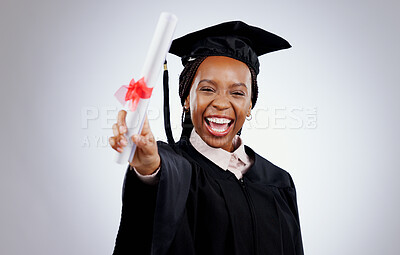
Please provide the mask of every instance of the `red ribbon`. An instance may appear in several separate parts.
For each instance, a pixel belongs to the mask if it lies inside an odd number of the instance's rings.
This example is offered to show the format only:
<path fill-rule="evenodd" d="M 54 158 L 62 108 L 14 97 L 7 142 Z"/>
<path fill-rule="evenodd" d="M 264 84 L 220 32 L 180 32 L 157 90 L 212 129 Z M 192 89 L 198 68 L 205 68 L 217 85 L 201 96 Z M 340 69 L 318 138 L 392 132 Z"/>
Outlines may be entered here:
<path fill-rule="evenodd" d="M 128 86 L 123 86 L 117 91 L 115 95 L 120 102 L 121 102 L 124 106 L 127 101 L 132 100 L 130 105 L 130 109 L 131 111 L 135 111 L 139 102 L 140 99 L 147 99 L 151 97 L 152 92 L 153 88 L 151 88 L 147 87 L 146 82 L 145 84 L 144 78 L 139 79 L 136 83 L 133 78 Z M 123 89 L 124 93 L 126 89 L 127 90 L 125 95 L 124 102 L 123 101 L 121 97 L 121 93 Z"/>

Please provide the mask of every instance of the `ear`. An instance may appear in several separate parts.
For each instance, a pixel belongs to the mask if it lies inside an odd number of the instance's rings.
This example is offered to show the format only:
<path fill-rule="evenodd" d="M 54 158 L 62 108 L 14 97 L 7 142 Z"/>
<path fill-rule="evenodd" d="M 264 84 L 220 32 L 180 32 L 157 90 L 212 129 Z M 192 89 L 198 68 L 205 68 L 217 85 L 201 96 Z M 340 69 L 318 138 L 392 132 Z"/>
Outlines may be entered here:
<path fill-rule="evenodd" d="M 249 107 L 249 108 L 247 112 L 247 115 L 245 116 L 249 117 L 251 115 L 252 103 L 251 101 Z"/>
<path fill-rule="evenodd" d="M 190 107 L 190 96 L 189 94 L 185 100 L 184 104 L 184 108 L 189 109 Z"/>

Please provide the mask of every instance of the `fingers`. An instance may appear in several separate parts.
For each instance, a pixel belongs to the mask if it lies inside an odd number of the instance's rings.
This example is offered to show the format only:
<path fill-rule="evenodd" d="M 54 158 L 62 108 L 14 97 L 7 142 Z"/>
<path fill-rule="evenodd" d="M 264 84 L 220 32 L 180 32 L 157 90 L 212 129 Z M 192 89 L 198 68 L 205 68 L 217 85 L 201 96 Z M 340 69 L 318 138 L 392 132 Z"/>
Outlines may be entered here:
<path fill-rule="evenodd" d="M 156 147 L 157 147 L 156 142 L 151 132 L 149 134 L 145 136 L 141 135 L 134 135 L 132 136 L 132 140 L 143 153 L 143 154 L 147 155 L 154 154 L 154 151 Z"/>
<path fill-rule="evenodd" d="M 112 126 L 113 134 L 114 136 L 109 138 L 109 142 L 111 147 L 115 150 L 119 152 L 122 152 L 124 147 L 127 145 L 127 141 L 124 135 L 127 131 L 125 119 L 126 117 L 126 111 L 122 110 L 118 112 L 117 122 Z"/>
<path fill-rule="evenodd" d="M 109 139 L 109 143 L 112 148 L 117 151 L 121 153 L 123 150 L 123 146 L 122 148 L 120 144 L 118 140 L 117 142 L 117 137 L 110 137 Z"/>
<path fill-rule="evenodd" d="M 117 124 L 119 129 L 119 131 L 121 134 L 126 133 L 127 129 L 126 128 L 126 118 L 127 112 L 124 110 L 120 110 L 118 114 L 117 120 Z"/>
<path fill-rule="evenodd" d="M 124 125 L 126 126 L 125 120 L 127 112 L 125 110 L 121 110 L 118 112 L 117 123 L 120 125 Z"/>
<path fill-rule="evenodd" d="M 125 136 L 127 132 L 126 122 L 126 118 L 127 112 L 123 110 L 118 112 L 117 122 L 112 126 L 113 134 L 115 136 L 109 138 L 109 143 L 112 148 L 118 152 L 122 152 L 124 147 L 128 144 L 128 142 Z M 156 147 L 156 142 L 150 128 L 149 121 L 146 115 L 142 130 L 141 135 L 133 135 L 132 140 L 143 153 L 148 155 L 153 154 Z"/>
<path fill-rule="evenodd" d="M 119 128 L 119 127 L 117 123 L 114 123 L 112 127 L 114 137 L 115 136 L 116 136 L 120 135 Z"/>
<path fill-rule="evenodd" d="M 135 143 L 137 146 L 142 147 L 151 145 L 155 144 L 155 140 L 153 136 L 151 135 L 146 136 L 138 135 L 134 135 L 133 134 L 132 139 Z"/>
<path fill-rule="evenodd" d="M 124 135 L 122 134 L 121 134 L 109 138 L 109 143 L 112 148 L 120 152 L 122 152 L 124 147 L 128 144 L 126 139 Z"/>
<path fill-rule="evenodd" d="M 132 137 L 132 141 L 134 141 L 137 145 L 137 146 L 141 148 L 145 154 L 149 154 L 153 153 L 154 149 L 154 146 L 156 146 L 156 142 L 152 133 L 150 127 L 148 119 L 146 114 L 145 119 L 143 125 L 142 131 L 140 136 L 136 136 Z"/>

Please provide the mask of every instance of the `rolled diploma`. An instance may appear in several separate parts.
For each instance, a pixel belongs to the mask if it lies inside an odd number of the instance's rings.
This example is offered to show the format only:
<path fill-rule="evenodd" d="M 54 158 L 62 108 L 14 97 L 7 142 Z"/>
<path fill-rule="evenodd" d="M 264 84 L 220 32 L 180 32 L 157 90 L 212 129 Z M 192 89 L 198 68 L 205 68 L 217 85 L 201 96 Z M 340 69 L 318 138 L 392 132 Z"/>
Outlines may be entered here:
<path fill-rule="evenodd" d="M 147 54 L 140 78 L 143 76 L 147 86 L 153 88 L 157 80 L 170 47 L 177 22 L 177 17 L 170 13 L 163 12 L 161 14 Z M 122 153 L 116 153 L 115 160 L 117 163 L 121 164 L 132 161 L 137 146 L 129 139 L 132 135 L 141 133 L 150 98 L 148 99 L 140 99 L 135 111 L 131 112 L 127 106 L 129 106 L 130 102 L 127 103 L 125 109 L 127 111 L 126 122 L 128 129 L 126 136 L 128 144 L 124 149 Z"/>

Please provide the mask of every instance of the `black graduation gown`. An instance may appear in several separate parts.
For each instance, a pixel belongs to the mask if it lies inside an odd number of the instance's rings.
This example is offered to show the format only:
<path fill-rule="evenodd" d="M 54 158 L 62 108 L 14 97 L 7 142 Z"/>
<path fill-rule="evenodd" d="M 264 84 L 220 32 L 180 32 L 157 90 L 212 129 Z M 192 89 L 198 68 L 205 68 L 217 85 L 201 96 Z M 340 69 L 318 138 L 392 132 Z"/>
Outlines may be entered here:
<path fill-rule="evenodd" d="M 254 164 L 239 181 L 231 172 L 223 170 L 195 150 L 189 142 L 182 140 L 176 144 L 174 151 L 168 144 L 157 142 L 161 161 L 161 169 L 159 173 L 159 184 L 152 186 L 142 183 L 133 171 L 127 170 L 123 191 L 123 202 L 121 220 L 114 251 L 114 255 L 129 254 L 180 254 L 184 255 L 197 254 L 265 254 L 280 255 L 303 254 L 302 243 L 294 183 L 289 174 L 260 156 L 245 145 L 246 153 L 254 159 Z"/>

